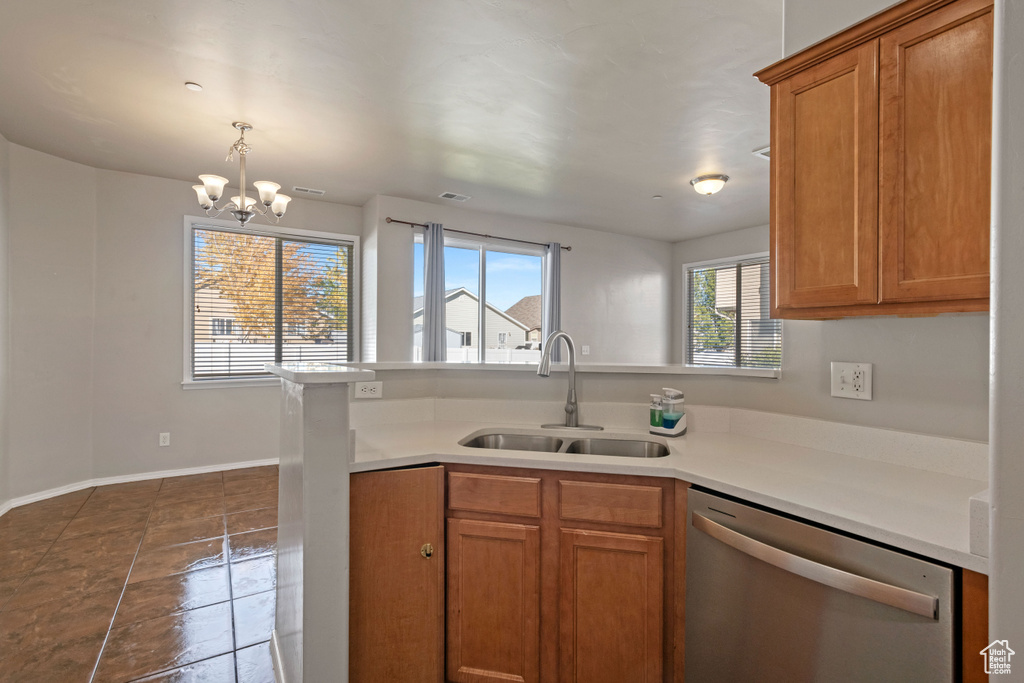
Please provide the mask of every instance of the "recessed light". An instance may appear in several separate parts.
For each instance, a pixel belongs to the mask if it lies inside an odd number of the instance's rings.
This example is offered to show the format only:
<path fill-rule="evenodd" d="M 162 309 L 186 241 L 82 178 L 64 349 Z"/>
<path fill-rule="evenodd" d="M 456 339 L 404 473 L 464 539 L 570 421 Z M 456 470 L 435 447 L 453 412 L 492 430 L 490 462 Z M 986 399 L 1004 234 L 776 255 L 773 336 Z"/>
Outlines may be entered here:
<path fill-rule="evenodd" d="M 196 92 L 200 92 L 204 89 L 200 84 L 193 82 L 185 82 L 185 86 L 188 90 Z"/>
<path fill-rule="evenodd" d="M 659 194 L 656 194 L 651 197 L 651 198 L 655 200 L 659 200 L 663 198 L 663 196 Z"/>

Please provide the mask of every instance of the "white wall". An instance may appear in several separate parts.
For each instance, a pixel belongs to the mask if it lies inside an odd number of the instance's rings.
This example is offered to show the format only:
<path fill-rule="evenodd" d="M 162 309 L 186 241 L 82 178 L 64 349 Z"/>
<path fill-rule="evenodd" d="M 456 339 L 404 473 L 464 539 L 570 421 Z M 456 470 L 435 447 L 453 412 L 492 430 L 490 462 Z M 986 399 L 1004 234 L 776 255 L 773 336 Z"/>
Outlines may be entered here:
<path fill-rule="evenodd" d="M 375 202 L 364 207 L 365 243 L 370 243 L 370 235 L 376 234 L 377 286 L 378 361 L 411 359 L 412 261 L 413 230 L 406 225 L 385 223 L 387 217 L 419 223 L 438 222 L 449 228 L 545 243 L 553 240 L 572 247 L 572 251 L 562 253 L 562 327 L 572 336 L 578 348 L 585 344 L 591 347 L 587 362 L 659 364 L 668 363 L 672 305 L 670 245 L 661 241 L 625 236 L 575 227 L 379 195 Z"/>
<path fill-rule="evenodd" d="M 1008 639 L 1020 653 L 1020 644 L 1024 642 L 1024 585 L 1020 580 L 1024 572 L 1024 459 L 1024 296 L 1024 222 L 1024 134 L 1019 124 L 1024 108 L 1024 74 L 1020 67 L 1024 52 L 1024 10 L 1018 2 L 996 0 L 995 105 L 994 109 L 993 256 L 995 275 L 993 289 L 994 324 L 993 329 L 991 445 L 990 481 L 991 485 L 990 639 Z M 1020 672 L 1021 664 L 1019 659 L 1012 664 Z"/>
<path fill-rule="evenodd" d="M 9 381 L 8 494 L 12 498 L 91 477 L 93 456 L 92 403 L 96 212 L 96 170 L 11 144 L 10 149 L 9 254 Z"/>
<path fill-rule="evenodd" d="M 815 43 L 895 4 L 892 0 L 784 0 L 784 24 L 783 31 L 784 55 L 789 56 Z"/>
<path fill-rule="evenodd" d="M 783 321 L 783 378 L 770 381 L 687 376 L 688 398 L 700 404 L 725 405 L 814 417 L 830 420 L 983 441 L 988 439 L 988 352 L 989 316 L 983 313 L 916 318 L 878 317 L 822 321 Z M 675 277 L 681 292 L 683 264 L 769 251 L 768 225 L 681 242 L 674 245 Z M 873 401 L 832 398 L 830 394 L 829 373 L 831 360 L 873 363 Z M 678 349 L 682 347 L 683 313 L 680 305 L 673 337 Z"/>
<path fill-rule="evenodd" d="M 9 358 L 9 232 L 8 208 L 10 203 L 9 172 L 9 157 L 10 145 L 4 137 L 0 134 L 0 507 L 10 498 L 9 489 L 9 461 L 8 457 L 9 429 L 8 411 L 9 407 Z"/>
<path fill-rule="evenodd" d="M 190 183 L 93 169 L 10 144 L 10 291 L 11 351 L 10 406 L 8 499 L 92 478 L 278 457 L 278 387 L 182 390 L 184 251 L 183 216 L 199 214 Z M 361 208 L 299 199 L 292 202 L 283 224 L 289 227 L 357 235 L 361 233 Z M 158 448 L 157 434 L 171 431 L 171 447 Z"/>

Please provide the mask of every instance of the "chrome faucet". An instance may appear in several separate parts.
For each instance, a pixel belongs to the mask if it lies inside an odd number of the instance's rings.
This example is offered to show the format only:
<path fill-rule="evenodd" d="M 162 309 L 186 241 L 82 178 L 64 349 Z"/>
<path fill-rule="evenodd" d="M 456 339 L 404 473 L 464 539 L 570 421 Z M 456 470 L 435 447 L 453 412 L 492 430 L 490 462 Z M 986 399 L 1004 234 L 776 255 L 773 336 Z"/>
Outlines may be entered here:
<path fill-rule="evenodd" d="M 550 373 L 550 366 L 552 349 L 559 339 L 563 339 L 568 350 L 569 374 L 569 388 L 564 410 L 566 415 L 564 424 L 555 423 L 542 425 L 542 428 L 564 428 L 588 430 L 604 430 L 601 426 L 579 424 L 579 407 L 576 394 L 575 365 L 575 347 L 571 338 L 565 331 L 557 330 L 550 334 L 544 343 L 542 355 L 537 372 L 539 376 L 548 377 Z"/>

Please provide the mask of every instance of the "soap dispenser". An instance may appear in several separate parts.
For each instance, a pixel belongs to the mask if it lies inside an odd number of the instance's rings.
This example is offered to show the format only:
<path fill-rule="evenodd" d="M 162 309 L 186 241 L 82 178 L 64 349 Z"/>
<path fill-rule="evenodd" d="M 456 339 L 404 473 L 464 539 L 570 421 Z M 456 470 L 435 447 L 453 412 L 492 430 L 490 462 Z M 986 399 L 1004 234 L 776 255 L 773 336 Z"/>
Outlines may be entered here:
<path fill-rule="evenodd" d="M 663 395 L 659 397 L 662 409 L 661 416 L 661 426 L 657 427 L 652 424 L 650 431 L 653 434 L 674 437 L 683 435 L 686 431 L 686 416 L 683 409 L 684 401 L 683 392 L 670 388 L 662 388 Z"/>
<path fill-rule="evenodd" d="M 650 426 L 653 428 L 658 427 L 662 427 L 663 423 L 663 416 L 662 397 L 658 394 L 650 394 L 652 401 L 650 405 Z"/>

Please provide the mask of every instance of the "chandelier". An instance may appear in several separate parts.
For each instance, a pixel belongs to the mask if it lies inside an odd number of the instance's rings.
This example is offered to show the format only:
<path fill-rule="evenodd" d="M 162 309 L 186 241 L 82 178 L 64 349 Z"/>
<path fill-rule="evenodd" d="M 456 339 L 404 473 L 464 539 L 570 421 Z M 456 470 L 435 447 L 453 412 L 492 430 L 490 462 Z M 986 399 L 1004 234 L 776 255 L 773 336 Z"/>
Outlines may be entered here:
<path fill-rule="evenodd" d="M 259 200 L 246 196 L 246 156 L 252 149 L 244 140 L 245 133 L 253 129 L 249 123 L 234 122 L 232 126 L 241 132 L 240 138 L 231 145 L 226 161 L 232 161 L 235 152 L 239 154 L 240 170 L 240 196 L 233 196 L 225 206 L 218 207 L 216 203 L 222 196 L 229 179 L 216 175 L 206 174 L 198 176 L 203 184 L 194 186 L 200 206 L 211 217 L 217 216 L 228 210 L 243 226 L 257 214 L 266 218 L 276 224 L 283 215 L 291 198 L 277 192 L 281 185 L 268 181 L 257 181 L 253 183 L 259 195 Z"/>

